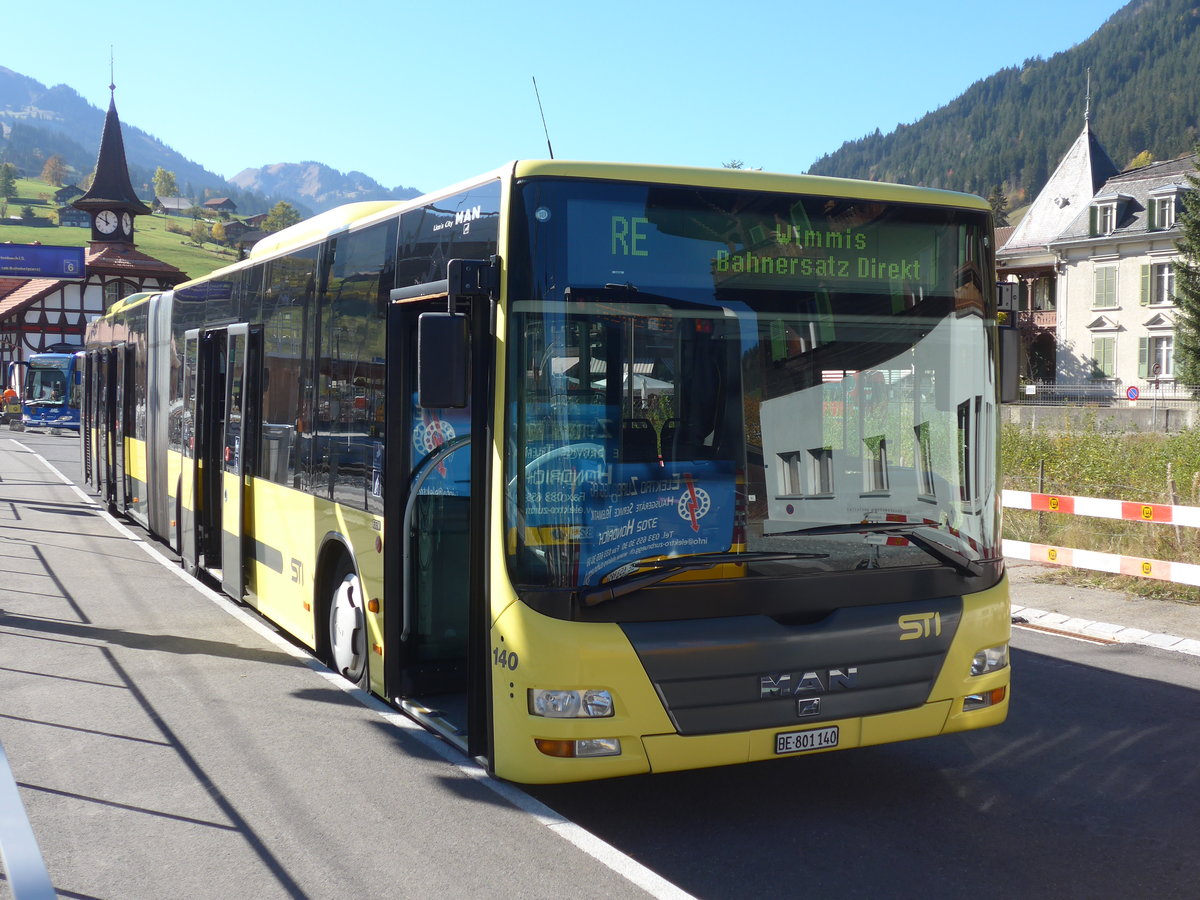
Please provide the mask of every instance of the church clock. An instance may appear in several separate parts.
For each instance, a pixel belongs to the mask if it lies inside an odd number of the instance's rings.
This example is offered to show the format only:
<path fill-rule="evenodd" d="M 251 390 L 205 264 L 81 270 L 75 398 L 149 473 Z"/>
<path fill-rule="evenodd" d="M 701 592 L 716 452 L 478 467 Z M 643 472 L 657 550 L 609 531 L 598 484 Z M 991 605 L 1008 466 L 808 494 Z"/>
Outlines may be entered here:
<path fill-rule="evenodd" d="M 111 210 L 102 210 L 95 215 L 94 224 L 97 231 L 103 234 L 111 234 L 116 231 L 120 222 L 118 214 Z"/>

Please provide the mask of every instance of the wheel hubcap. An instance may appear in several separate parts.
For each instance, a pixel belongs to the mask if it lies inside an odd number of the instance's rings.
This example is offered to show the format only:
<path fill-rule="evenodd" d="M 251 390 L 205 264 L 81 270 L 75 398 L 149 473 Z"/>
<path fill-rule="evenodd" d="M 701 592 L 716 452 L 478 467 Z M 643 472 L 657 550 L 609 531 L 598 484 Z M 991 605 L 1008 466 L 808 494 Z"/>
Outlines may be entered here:
<path fill-rule="evenodd" d="M 354 575 L 347 575 L 338 587 L 334 595 L 330 615 L 330 636 L 333 661 L 337 672 L 356 682 L 361 675 L 365 659 L 365 645 L 364 622 L 359 579 Z"/>

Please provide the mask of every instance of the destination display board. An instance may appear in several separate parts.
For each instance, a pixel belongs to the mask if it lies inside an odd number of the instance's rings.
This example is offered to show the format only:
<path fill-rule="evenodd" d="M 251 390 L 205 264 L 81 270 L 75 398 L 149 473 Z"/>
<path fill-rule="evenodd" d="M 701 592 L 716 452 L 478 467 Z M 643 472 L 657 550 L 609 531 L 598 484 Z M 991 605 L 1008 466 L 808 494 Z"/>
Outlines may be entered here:
<path fill-rule="evenodd" d="M 84 248 L 44 245 L 0 244 L 0 276 L 35 278 L 81 279 L 85 277 Z"/>
<path fill-rule="evenodd" d="M 890 214 L 886 205 L 874 204 L 860 212 L 829 217 L 794 198 L 778 198 L 779 208 L 720 214 L 690 209 L 665 209 L 642 202 L 579 196 L 568 200 L 568 281 L 573 285 L 627 284 L 642 290 L 685 288 L 794 291 L 831 290 L 885 295 L 901 287 L 909 291 L 934 289 L 945 239 L 951 237 L 944 223 L 908 221 Z"/>

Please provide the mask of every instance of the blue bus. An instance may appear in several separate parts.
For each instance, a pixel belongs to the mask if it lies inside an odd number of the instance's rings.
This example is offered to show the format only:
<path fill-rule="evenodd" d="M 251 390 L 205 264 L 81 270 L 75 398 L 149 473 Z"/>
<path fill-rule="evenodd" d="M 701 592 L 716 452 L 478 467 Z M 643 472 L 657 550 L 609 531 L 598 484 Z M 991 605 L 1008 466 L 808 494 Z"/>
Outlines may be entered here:
<path fill-rule="evenodd" d="M 22 425 L 26 428 L 46 428 L 79 431 L 81 384 L 76 354 L 78 347 L 67 344 L 56 344 L 44 352 L 32 354 L 25 363 L 26 369 L 21 397 L 22 411 Z"/>

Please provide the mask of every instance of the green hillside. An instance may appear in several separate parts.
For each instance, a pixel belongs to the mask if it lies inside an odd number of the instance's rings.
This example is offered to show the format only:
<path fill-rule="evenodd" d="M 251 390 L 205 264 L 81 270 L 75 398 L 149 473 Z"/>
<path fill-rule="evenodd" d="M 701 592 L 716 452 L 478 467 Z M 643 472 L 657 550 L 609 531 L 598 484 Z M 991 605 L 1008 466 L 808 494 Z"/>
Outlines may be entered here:
<path fill-rule="evenodd" d="M 6 201 L 0 199 L 0 243 L 40 244 L 64 246 L 86 246 L 90 238 L 90 229 L 78 227 L 60 227 L 55 225 L 57 205 L 53 201 L 55 186 L 33 179 L 17 179 L 17 196 Z M 198 277 L 237 260 L 236 251 L 210 242 L 198 246 L 191 237 L 192 219 L 154 215 L 136 217 L 134 240 L 138 251 L 180 268 L 191 278 Z M 32 209 L 36 224 L 26 224 L 11 217 L 21 215 L 25 206 Z M 168 226 L 185 232 L 169 231 Z"/>
<path fill-rule="evenodd" d="M 1123 167 L 1144 150 L 1157 159 L 1168 159 L 1191 151 L 1200 137 L 1200 104 L 1196 103 L 1200 74 L 1200 5 L 1194 0 L 1132 0 L 1085 41 L 1046 60 L 1036 57 L 977 82 L 951 103 L 886 135 L 878 131 L 823 157 L 811 166 L 810 173 L 927 185 L 987 195 L 1000 185 L 1014 208 L 1029 200 L 1042 186 L 1083 127 L 1089 68 L 1091 72 L 1091 124 L 1116 164 Z"/>

